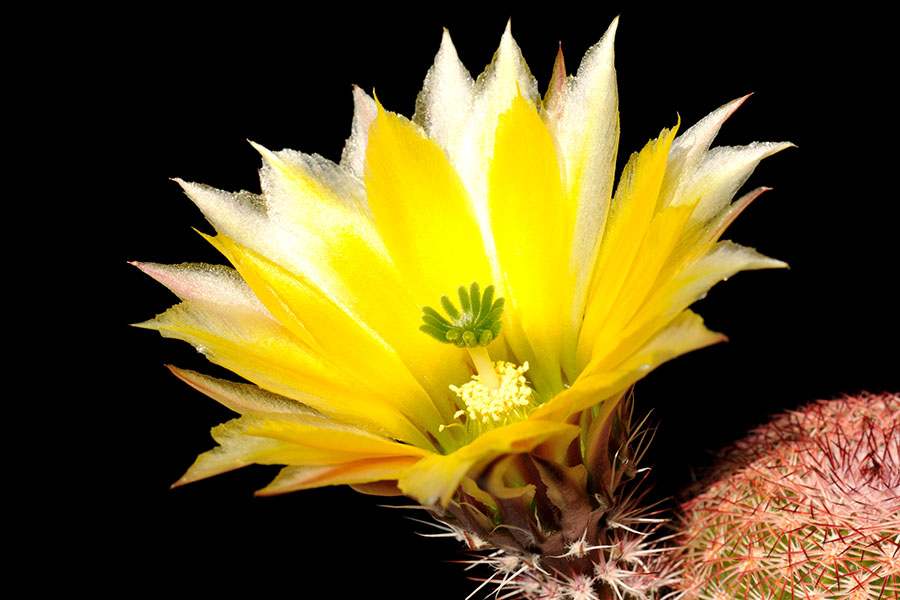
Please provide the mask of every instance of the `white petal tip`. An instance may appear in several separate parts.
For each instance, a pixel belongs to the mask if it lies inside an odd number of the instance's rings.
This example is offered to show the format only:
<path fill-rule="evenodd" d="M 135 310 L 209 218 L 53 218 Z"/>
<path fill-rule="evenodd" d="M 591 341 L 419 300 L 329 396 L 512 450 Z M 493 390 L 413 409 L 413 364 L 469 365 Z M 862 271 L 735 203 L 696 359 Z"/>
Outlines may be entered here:
<path fill-rule="evenodd" d="M 265 162 L 272 164 L 276 164 L 282 162 L 279 158 L 276 153 L 261 145 L 251 140 L 247 139 L 247 142 L 258 152 Z"/>
<path fill-rule="evenodd" d="M 164 286 L 177 293 L 175 289 L 177 281 L 172 275 L 172 267 L 170 266 L 158 263 L 131 261 L 128 264 L 136 267 L 142 272 Z"/>
<path fill-rule="evenodd" d="M 612 21 L 604 35 L 604 37 L 609 36 L 614 39 L 618 26 L 620 17 L 616 16 Z"/>
<path fill-rule="evenodd" d="M 505 48 L 515 48 L 515 43 L 511 31 L 511 18 L 507 23 L 503 33 L 501 37 L 500 48 L 501 50 Z"/>
<path fill-rule="evenodd" d="M 161 265 L 154 263 L 146 263 L 138 261 L 128 261 L 127 265 L 128 264 L 133 266 L 137 268 L 146 274 L 152 277 L 157 280 L 159 280 L 160 272 Z"/>
<path fill-rule="evenodd" d="M 203 189 L 204 186 L 201 184 L 186 181 L 180 178 L 173 178 L 172 181 L 176 182 L 190 198 L 192 194 L 200 193 Z"/>

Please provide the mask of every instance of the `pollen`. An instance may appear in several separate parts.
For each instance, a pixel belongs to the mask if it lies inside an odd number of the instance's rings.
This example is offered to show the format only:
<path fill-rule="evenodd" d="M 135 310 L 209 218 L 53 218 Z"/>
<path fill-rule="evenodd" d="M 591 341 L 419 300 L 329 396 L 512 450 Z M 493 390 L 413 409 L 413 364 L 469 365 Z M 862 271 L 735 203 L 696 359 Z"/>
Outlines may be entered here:
<path fill-rule="evenodd" d="M 451 385 L 450 389 L 462 399 L 466 408 L 465 412 L 469 419 L 489 425 L 499 424 L 507 421 L 512 416 L 525 417 L 524 408 L 531 404 L 533 391 L 524 376 L 529 367 L 526 361 L 521 367 L 506 361 L 493 362 L 493 369 L 499 381 L 499 387 L 492 389 L 484 384 L 480 374 L 473 375 L 470 381 L 459 387 Z"/>

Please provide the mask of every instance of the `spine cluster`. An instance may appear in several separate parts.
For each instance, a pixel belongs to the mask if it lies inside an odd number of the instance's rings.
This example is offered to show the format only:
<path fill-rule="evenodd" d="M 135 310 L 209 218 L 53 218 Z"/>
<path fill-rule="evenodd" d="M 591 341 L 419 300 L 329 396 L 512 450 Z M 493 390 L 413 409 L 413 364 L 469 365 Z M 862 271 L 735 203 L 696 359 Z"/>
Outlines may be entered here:
<path fill-rule="evenodd" d="M 873 599 L 883 600 L 900 598 L 900 395 L 863 395 L 828 401 L 819 401 L 780 416 L 754 431 L 728 451 L 701 493 L 681 506 L 683 517 L 677 567 L 682 573 L 677 587 L 684 598 L 705 600 L 744 599 Z"/>
<path fill-rule="evenodd" d="M 433 514 L 444 529 L 443 535 L 464 541 L 474 554 L 469 567 L 478 573 L 480 565 L 490 567 L 489 575 L 475 580 L 481 582 L 470 598 L 482 593 L 492 598 L 534 600 L 649 600 L 663 597 L 674 583 L 677 574 L 660 543 L 662 526 L 667 521 L 659 510 L 644 504 L 643 482 L 649 470 L 637 468 L 649 437 L 641 425 L 631 426 L 631 401 L 619 402 L 609 417 L 594 417 L 591 413 L 582 414 L 583 436 L 573 441 L 563 461 L 544 459 L 541 451 L 498 459 L 476 480 L 465 481 L 452 503 Z"/>
<path fill-rule="evenodd" d="M 665 554 L 672 549 L 660 546 L 659 525 L 667 521 L 654 512 L 645 512 L 629 506 L 621 508 L 616 520 L 604 522 L 597 511 L 591 514 L 581 537 L 566 544 L 561 554 L 551 554 L 539 550 L 532 552 L 508 546 L 498 548 L 494 540 L 482 539 L 446 522 L 447 534 L 468 544 L 470 549 L 480 551 L 469 562 L 468 570 L 487 565 L 492 573 L 486 578 L 473 578 L 480 583 L 469 598 L 485 590 L 485 597 L 528 600 L 648 600 L 662 598 L 677 580 L 677 572 Z"/>

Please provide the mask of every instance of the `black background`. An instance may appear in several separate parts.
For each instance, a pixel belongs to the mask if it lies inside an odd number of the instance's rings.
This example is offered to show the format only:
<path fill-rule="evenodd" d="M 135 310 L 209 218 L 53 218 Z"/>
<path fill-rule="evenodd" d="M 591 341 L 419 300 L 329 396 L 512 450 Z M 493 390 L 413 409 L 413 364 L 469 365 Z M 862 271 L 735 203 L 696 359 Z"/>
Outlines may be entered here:
<path fill-rule="evenodd" d="M 650 411 L 659 431 L 646 463 L 654 466 L 657 499 L 673 494 L 720 448 L 774 412 L 850 392 L 897 390 L 897 269 L 896 98 L 886 90 L 897 63 L 883 17 L 860 9 L 852 13 L 793 13 L 744 3 L 710 13 L 691 9 L 603 6 L 575 10 L 554 2 L 542 9 L 403 10 L 387 8 L 253 6 L 242 10 L 152 10 L 114 15 L 77 32 L 59 58 L 71 78 L 74 101 L 66 108 L 80 138 L 98 146 L 84 157 L 91 248 L 100 252 L 85 289 L 103 329 L 70 340 L 80 370 L 72 386 L 94 385 L 89 401 L 73 407 L 90 450 L 66 467 L 65 490 L 72 513 L 76 587 L 123 586 L 154 591 L 330 597 L 464 598 L 474 586 L 463 577 L 457 543 L 419 538 L 429 528 L 402 518 L 415 513 L 378 507 L 381 500 L 336 487 L 273 498 L 251 497 L 278 469 L 253 467 L 174 490 L 167 488 L 212 441 L 206 432 L 231 414 L 170 376 L 164 363 L 220 374 L 186 344 L 126 326 L 164 311 L 176 299 L 125 261 L 222 262 L 217 253 L 191 229 L 213 230 L 170 178 L 179 177 L 225 189 L 258 191 L 258 157 L 246 139 L 277 149 L 288 147 L 338 160 L 352 116 L 351 84 L 373 91 L 387 109 L 411 116 L 417 91 L 439 45 L 442 26 L 449 29 L 463 63 L 476 76 L 491 59 L 507 20 L 543 93 L 560 41 L 571 73 L 617 14 L 622 14 L 616 45 L 621 125 L 619 164 L 680 115 L 685 128 L 721 104 L 750 92 L 755 93 L 722 129 L 719 144 L 788 140 L 799 146 L 765 160 L 746 186 L 773 186 L 741 216 L 725 237 L 791 263 L 791 270 L 743 273 L 717 287 L 694 308 L 731 341 L 679 358 L 652 373 L 635 388 L 638 412 Z M 86 550 L 81 539 L 99 541 L 104 550 Z"/>

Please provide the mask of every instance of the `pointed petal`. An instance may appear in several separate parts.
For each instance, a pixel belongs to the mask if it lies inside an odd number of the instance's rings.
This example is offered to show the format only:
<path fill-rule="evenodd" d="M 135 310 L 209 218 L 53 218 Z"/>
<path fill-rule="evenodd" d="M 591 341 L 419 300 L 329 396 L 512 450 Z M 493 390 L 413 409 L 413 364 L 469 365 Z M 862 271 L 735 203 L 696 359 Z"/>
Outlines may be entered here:
<path fill-rule="evenodd" d="M 702 119 L 674 140 L 669 154 L 666 181 L 663 187 L 674 192 L 678 185 L 685 177 L 689 177 L 696 169 L 697 165 L 709 149 L 724 122 L 750 97 L 748 95 L 730 102 L 717 109 Z"/>
<path fill-rule="evenodd" d="M 505 292 L 510 325 L 507 336 L 519 361 L 529 361 L 532 366 L 531 375 L 540 392 L 551 395 L 562 388 L 560 370 L 561 348 L 568 317 L 574 274 L 569 272 L 570 223 L 561 185 L 555 148 L 546 127 L 532 104 L 519 95 L 499 120 L 489 178 L 490 219 L 498 258 L 503 267 Z M 516 333 L 520 328 L 526 339 Z"/>
<path fill-rule="evenodd" d="M 534 411 L 529 419 L 565 420 L 569 416 L 593 405 L 600 399 L 614 396 L 661 364 L 682 354 L 725 340 L 725 336 L 708 330 L 699 316 L 690 311 L 684 311 L 664 329 L 635 353 L 624 353 L 628 358 L 618 365 L 612 364 L 589 365 L 581 377 L 569 388 Z"/>
<path fill-rule="evenodd" d="M 466 118 L 460 122 L 453 137 L 454 141 L 446 147 L 448 157 L 460 176 L 471 198 L 480 223 L 486 232 L 488 223 L 487 190 L 487 167 L 493 154 L 496 127 L 499 116 L 507 110 L 515 98 L 520 94 L 536 106 L 539 100 L 536 81 L 532 75 L 511 33 L 511 27 L 508 23 L 492 61 L 476 80 L 471 110 Z"/>
<path fill-rule="evenodd" d="M 264 461 L 270 452 L 274 451 L 281 443 L 276 440 L 271 440 L 243 435 L 243 426 L 238 419 L 234 419 L 212 429 L 213 437 L 220 445 L 213 449 L 199 455 L 195 461 L 183 476 L 176 481 L 172 487 L 180 486 L 253 464 Z"/>
<path fill-rule="evenodd" d="M 532 75 L 511 32 L 511 22 L 508 22 L 501 39 L 500 45 L 491 62 L 477 79 L 476 84 L 474 110 L 476 119 L 485 125 L 482 135 L 492 137 L 495 122 L 499 115 L 506 111 L 517 95 L 521 95 L 534 105 L 538 104 L 539 98 L 536 81 Z M 483 142 L 490 143 L 486 138 Z"/>
<path fill-rule="evenodd" d="M 567 75 L 561 43 L 560 43 L 554 64 L 548 89 L 541 103 L 541 113 L 555 139 L 556 137 L 556 125 L 567 102 L 570 79 Z"/>
<path fill-rule="evenodd" d="M 758 197 L 763 193 L 772 189 L 765 187 L 759 187 L 745 194 L 740 198 L 733 202 L 714 219 L 710 221 L 706 228 L 705 237 L 700 240 L 702 243 L 711 244 L 718 240 L 723 233 L 740 214 Z"/>
<path fill-rule="evenodd" d="M 302 273 L 331 294 L 344 300 L 350 295 L 345 279 L 361 288 L 373 278 L 389 274 L 392 270 L 367 208 L 362 183 L 323 158 L 289 151 L 273 153 L 255 144 L 265 161 L 260 173 L 264 196 L 256 196 L 245 192 L 233 194 L 194 184 L 181 183 L 189 197 L 197 204 L 219 232 L 293 272 Z"/>
<path fill-rule="evenodd" d="M 575 77 L 568 82 L 565 93 L 554 93 L 552 108 L 545 113 L 548 126 L 555 138 L 562 155 L 566 200 L 573 213 L 570 218 L 574 228 L 569 268 L 576 278 L 572 307 L 569 346 L 574 349 L 577 330 L 582 318 L 591 276 L 597 255 L 612 192 L 619 134 L 618 101 L 614 63 L 614 39 L 619 19 L 615 19 L 600 41 L 587 52 Z M 575 351 L 565 358 L 566 370 L 571 373 L 575 370 Z"/>
<path fill-rule="evenodd" d="M 235 193 L 226 192 L 206 185 L 188 182 L 179 179 L 175 179 L 190 199 L 195 203 L 215 229 L 244 244 L 252 247 L 257 243 L 262 249 L 270 245 L 268 238 L 272 235 L 267 218 L 265 202 L 261 196 L 244 191 Z"/>
<path fill-rule="evenodd" d="M 168 365 L 169 370 L 177 377 L 192 387 L 239 414 L 294 415 L 318 415 L 322 414 L 294 400 L 265 390 L 253 385 L 233 382 L 209 376 L 190 370 L 182 369 Z"/>
<path fill-rule="evenodd" d="M 178 265 L 166 265 L 155 263 L 130 263 L 169 289 L 183 300 L 200 300 L 220 305 L 252 310 L 274 319 L 236 271 L 225 266 L 194 263 L 185 263 Z"/>
<path fill-rule="evenodd" d="M 719 217 L 726 209 L 733 196 L 750 175 L 761 160 L 794 145 L 789 143 L 754 142 L 748 146 L 709 148 L 723 123 L 748 99 L 749 95 L 726 104 L 711 113 L 674 140 L 669 154 L 666 176 L 661 193 L 663 205 L 698 204 L 691 221 L 702 226 Z"/>
<path fill-rule="evenodd" d="M 386 403 L 374 393 L 349 377 L 324 358 L 314 352 L 278 323 L 256 312 L 194 300 L 186 300 L 152 320 L 137 326 L 157 330 L 164 336 L 183 340 L 193 345 L 211 361 L 272 392 L 294 399 L 338 420 L 356 423 L 370 431 L 424 447 L 430 447 L 431 443 L 397 408 Z"/>
<path fill-rule="evenodd" d="M 705 224 L 719 215 L 725 209 L 738 190 L 750 176 L 761 160 L 785 149 L 793 147 L 791 143 L 755 142 L 747 146 L 714 148 L 705 154 L 692 178 L 684 182 L 672 202 L 676 204 L 696 198 L 700 198 L 691 221 Z"/>
<path fill-rule="evenodd" d="M 709 244 L 714 243 L 727 225 L 755 196 L 745 197 L 733 207 L 728 204 L 762 159 L 794 145 L 787 143 L 754 143 L 747 146 L 709 148 L 724 121 L 750 96 L 744 96 L 717 109 L 674 140 L 669 154 L 666 176 L 660 195 L 660 204 L 673 206 L 688 205 L 695 206 L 688 229 L 672 264 L 691 260 L 690 254 L 699 255 L 706 251 Z"/>
<path fill-rule="evenodd" d="M 715 284 L 726 279 L 743 270 L 751 270 L 788 267 L 786 263 L 763 256 L 753 249 L 725 241 L 717 244 L 698 260 L 686 267 L 674 277 L 657 288 L 647 299 L 639 312 L 620 333 L 621 342 L 615 352 L 627 353 L 634 351 L 689 305 L 705 296 L 707 291 Z"/>
<path fill-rule="evenodd" d="M 355 428 L 344 426 L 315 417 L 299 416 L 298 419 L 306 419 L 308 423 L 290 421 L 282 414 L 277 420 L 248 415 L 213 428 L 212 433 L 219 446 L 201 455 L 176 484 L 181 485 L 251 464 L 281 464 L 307 466 L 337 465 L 374 458 L 410 457 L 415 460 L 428 454 L 424 450 L 375 436 Z"/>
<path fill-rule="evenodd" d="M 433 65 L 427 73 L 423 87 L 417 98 L 413 121 L 424 129 L 426 133 L 452 155 L 459 151 L 455 146 L 459 142 L 460 127 L 470 115 L 474 94 L 474 80 L 460 61 L 448 31 L 444 29 L 440 47 Z"/>
<path fill-rule="evenodd" d="M 685 310 L 680 314 L 638 351 L 630 355 L 626 360 L 614 368 L 618 371 L 639 371 L 641 377 L 661 364 L 682 354 L 717 343 L 727 340 L 726 336 L 720 333 L 711 331 L 705 327 L 703 320 L 700 316 L 689 310 Z M 635 377 L 629 384 L 634 381 L 639 377 Z M 589 375 L 586 380 L 591 380 Z"/>
<path fill-rule="evenodd" d="M 649 142 L 641 152 L 633 155 L 624 169 L 609 215 L 585 311 L 585 316 L 580 335 L 577 358 L 580 368 L 586 364 L 594 347 L 594 342 L 605 326 L 606 321 L 618 311 L 634 309 L 620 303 L 620 295 L 627 284 L 636 260 L 641 260 L 649 251 L 644 251 L 645 239 L 659 207 L 659 191 L 664 177 L 668 152 L 677 128 L 672 130 L 664 130 L 657 139 Z M 608 334 L 615 334 L 614 330 L 607 330 Z"/>
<path fill-rule="evenodd" d="M 376 115 L 376 105 L 374 100 L 359 87 L 353 86 L 354 111 L 351 128 L 351 136 L 346 141 L 341 158 L 340 165 L 358 179 L 362 180 L 364 176 L 365 153 L 368 141 L 368 133 L 371 125 Z"/>
<path fill-rule="evenodd" d="M 260 181 L 263 192 L 268 226 L 286 237 L 295 234 L 299 239 L 262 240 L 285 255 L 301 244 L 309 244 L 315 247 L 329 240 L 327 234 L 338 228 L 344 233 L 354 233 L 374 252 L 381 251 L 377 234 L 374 230 L 362 182 L 334 163 L 318 155 L 310 155 L 290 150 L 273 152 L 258 144 L 250 142 L 264 160 L 260 172 Z M 293 263 L 298 258 L 286 256 L 286 265 L 298 268 L 307 268 L 304 263 Z M 273 245 L 274 240 L 281 245 Z"/>

